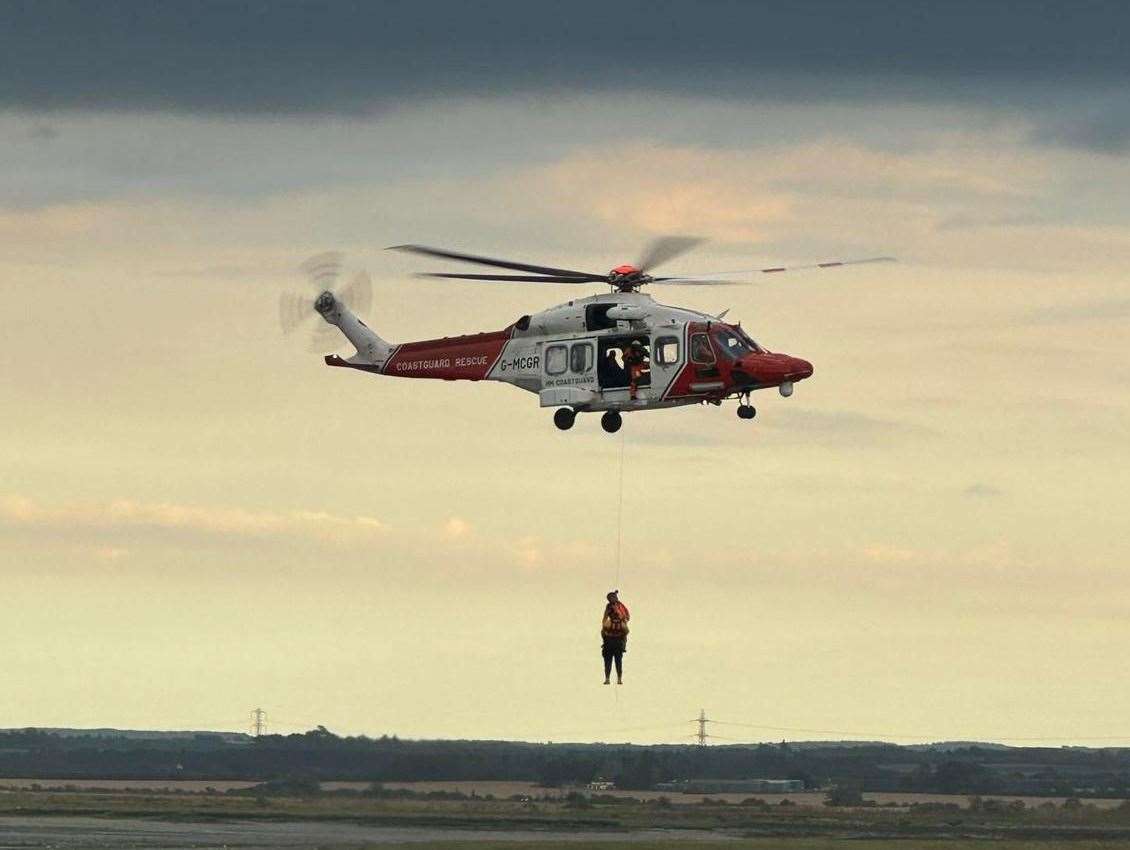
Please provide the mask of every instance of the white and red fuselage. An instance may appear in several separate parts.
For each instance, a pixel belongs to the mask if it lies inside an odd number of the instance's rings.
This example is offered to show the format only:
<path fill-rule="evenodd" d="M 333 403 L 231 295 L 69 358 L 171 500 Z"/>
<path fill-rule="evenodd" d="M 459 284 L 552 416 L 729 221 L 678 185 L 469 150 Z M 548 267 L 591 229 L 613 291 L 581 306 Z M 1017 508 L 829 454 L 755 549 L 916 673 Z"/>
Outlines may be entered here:
<path fill-rule="evenodd" d="M 577 299 L 522 318 L 500 331 L 396 344 L 386 343 L 336 299 L 320 300 L 317 309 L 326 321 L 339 327 L 358 350 L 353 357 L 326 356 L 325 363 L 394 377 L 506 382 L 539 395 L 542 407 L 568 407 L 575 411 L 634 411 L 713 401 L 777 386 L 783 395 L 791 394 L 793 383 L 812 375 L 812 365 L 805 360 L 764 350 L 737 326 L 697 311 L 660 305 L 645 293 L 620 291 Z M 646 359 L 642 371 L 625 369 L 624 354 L 634 340 L 642 344 Z"/>

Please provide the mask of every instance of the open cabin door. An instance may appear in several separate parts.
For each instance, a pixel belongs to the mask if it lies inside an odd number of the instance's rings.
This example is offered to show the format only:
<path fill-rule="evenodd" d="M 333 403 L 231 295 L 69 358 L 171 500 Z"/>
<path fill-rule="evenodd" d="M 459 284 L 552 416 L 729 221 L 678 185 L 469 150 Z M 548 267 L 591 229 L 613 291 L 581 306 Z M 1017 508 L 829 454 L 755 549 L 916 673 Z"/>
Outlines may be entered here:
<path fill-rule="evenodd" d="M 645 333 L 600 337 L 597 354 L 598 383 L 606 401 L 629 400 L 629 371 L 625 364 L 625 354 L 633 341 L 638 340 L 643 344 L 646 358 L 643 371 L 637 382 L 638 398 L 649 398 L 651 383 L 651 352 L 649 336 Z"/>

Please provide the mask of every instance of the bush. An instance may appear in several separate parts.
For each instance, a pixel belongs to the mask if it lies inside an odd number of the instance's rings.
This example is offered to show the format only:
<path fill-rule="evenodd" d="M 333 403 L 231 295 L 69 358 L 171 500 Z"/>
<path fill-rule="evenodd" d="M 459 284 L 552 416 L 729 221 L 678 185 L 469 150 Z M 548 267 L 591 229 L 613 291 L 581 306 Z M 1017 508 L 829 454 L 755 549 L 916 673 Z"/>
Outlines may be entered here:
<path fill-rule="evenodd" d="M 587 796 L 576 791 L 571 791 L 564 797 L 564 803 L 566 808 L 577 809 L 590 809 L 593 805 Z"/>
<path fill-rule="evenodd" d="M 861 784 L 850 782 L 835 785 L 828 793 L 825 802 L 825 806 L 838 807 L 859 807 L 865 805 L 863 800 Z"/>

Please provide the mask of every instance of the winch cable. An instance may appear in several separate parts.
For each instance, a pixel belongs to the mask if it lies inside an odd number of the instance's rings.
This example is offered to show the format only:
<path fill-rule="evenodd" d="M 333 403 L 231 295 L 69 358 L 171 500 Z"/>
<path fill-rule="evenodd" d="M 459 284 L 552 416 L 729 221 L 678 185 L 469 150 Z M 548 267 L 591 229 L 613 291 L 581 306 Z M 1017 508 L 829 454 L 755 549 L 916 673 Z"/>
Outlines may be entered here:
<path fill-rule="evenodd" d="M 622 558 L 622 535 L 623 513 L 624 470 L 625 450 L 625 431 L 621 428 L 619 462 L 619 490 L 617 520 L 616 572 L 614 590 L 619 588 Z"/>
<path fill-rule="evenodd" d="M 617 522 L 616 564 L 614 590 L 619 590 L 622 560 L 623 501 L 624 483 L 625 439 L 625 430 L 621 428 L 620 435 L 619 468 L 619 476 Z M 614 688 L 617 715 L 619 715 L 619 687 Z"/>

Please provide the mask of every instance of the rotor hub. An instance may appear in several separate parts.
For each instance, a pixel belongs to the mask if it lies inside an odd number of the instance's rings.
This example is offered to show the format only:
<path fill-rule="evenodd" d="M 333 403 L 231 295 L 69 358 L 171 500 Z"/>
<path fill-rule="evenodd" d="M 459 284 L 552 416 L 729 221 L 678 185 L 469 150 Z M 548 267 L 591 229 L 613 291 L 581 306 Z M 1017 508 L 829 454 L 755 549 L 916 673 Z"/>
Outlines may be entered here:
<path fill-rule="evenodd" d="M 623 264 L 610 270 L 607 278 L 609 284 L 618 288 L 622 292 L 631 292 L 637 290 L 640 286 L 652 282 L 652 277 L 642 272 L 638 267 L 628 264 Z"/>
<path fill-rule="evenodd" d="M 317 298 L 314 304 L 315 310 L 319 313 L 324 315 L 330 312 L 334 307 L 336 302 L 334 294 L 328 290 L 324 290 Z"/>

